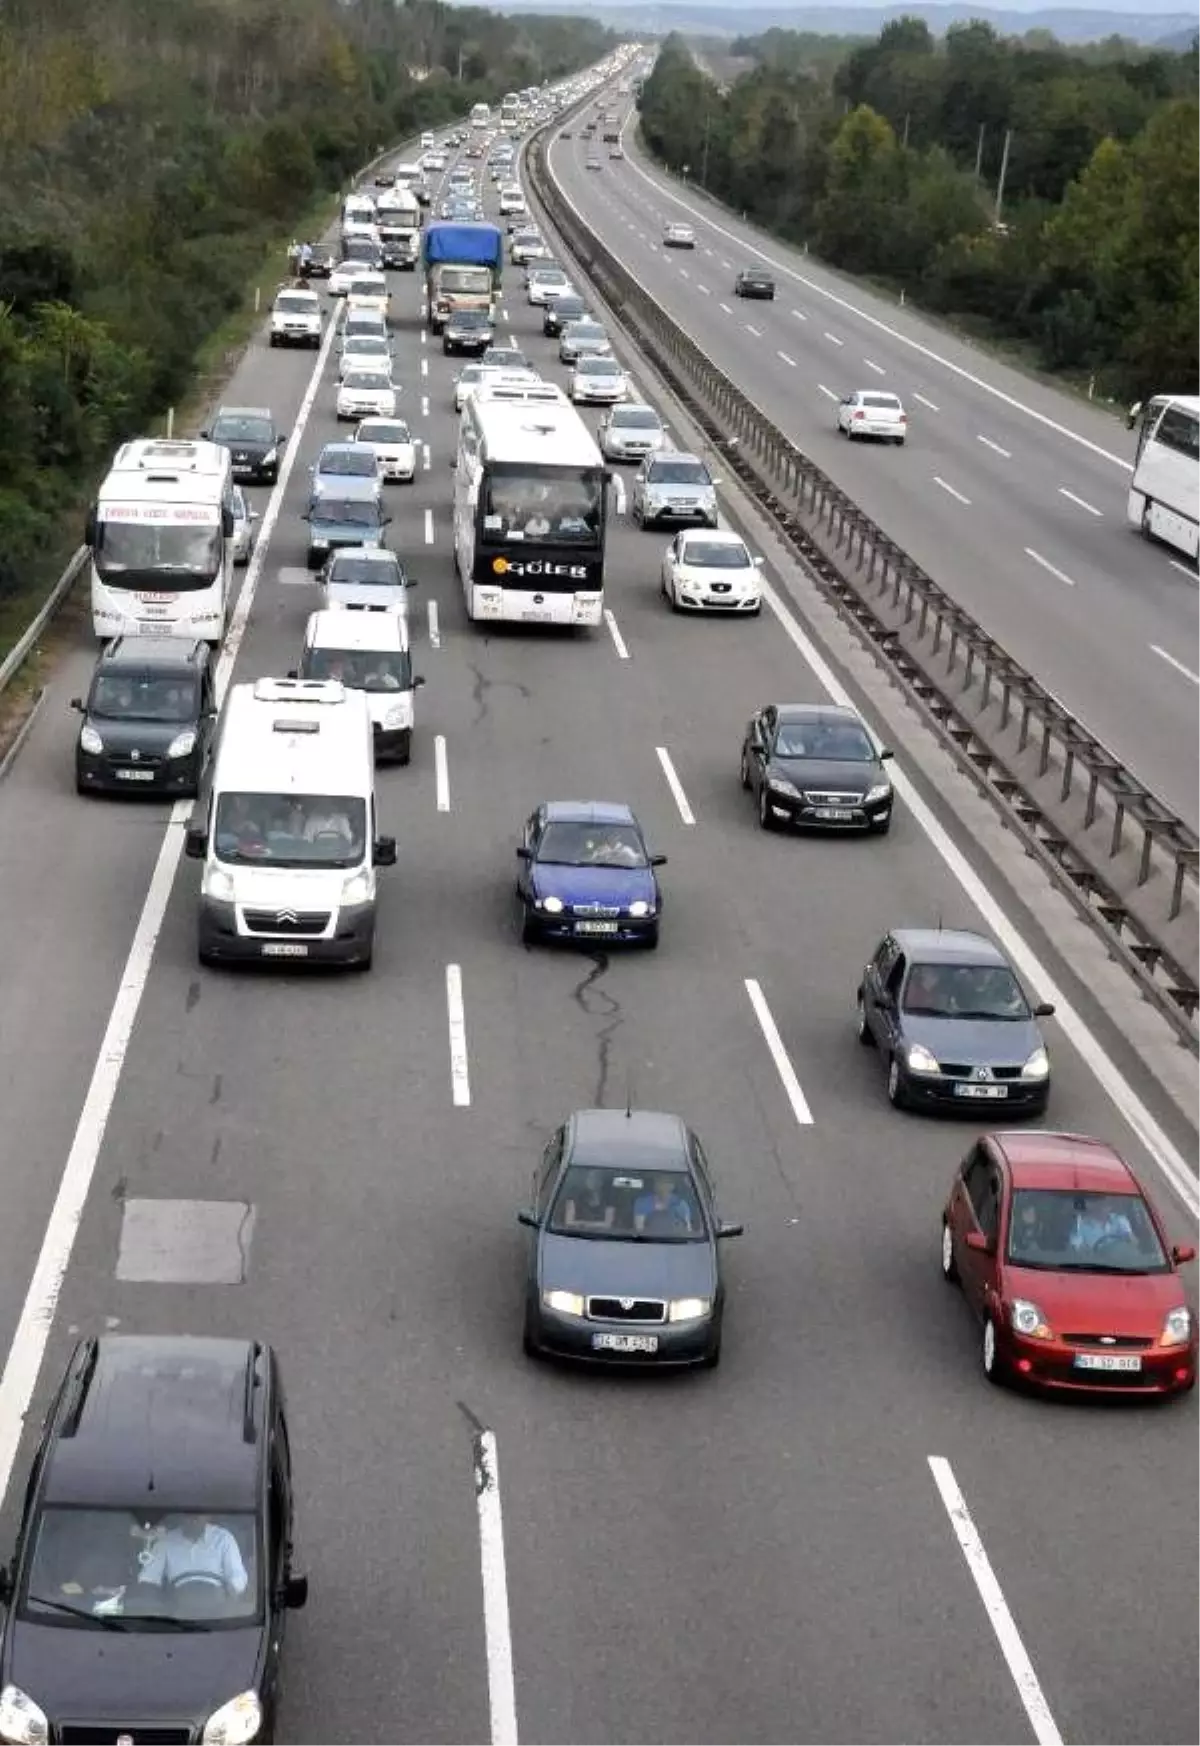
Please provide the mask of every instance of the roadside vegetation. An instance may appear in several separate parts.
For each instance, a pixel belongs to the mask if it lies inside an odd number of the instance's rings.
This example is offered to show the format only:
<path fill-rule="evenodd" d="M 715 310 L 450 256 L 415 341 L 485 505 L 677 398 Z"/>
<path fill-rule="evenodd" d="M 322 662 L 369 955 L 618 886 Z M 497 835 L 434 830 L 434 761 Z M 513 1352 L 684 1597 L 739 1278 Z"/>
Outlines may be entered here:
<path fill-rule="evenodd" d="M 670 37 L 640 96 L 643 135 L 658 157 L 758 223 L 844 271 L 880 279 L 983 336 L 1018 342 L 1037 366 L 1082 380 L 1094 376 L 1097 393 L 1127 400 L 1162 391 L 1196 391 L 1198 372 L 1198 152 L 1197 53 L 1145 49 L 1118 39 L 1076 51 L 1041 33 L 1006 41 L 982 21 L 953 27 L 938 41 L 920 19 L 902 17 L 869 42 L 838 42 L 780 30 L 733 42 L 732 54 L 754 54 L 758 64 L 723 92 L 700 71 L 681 38 Z M 996 201 L 1007 136 L 1008 150 L 999 220 Z"/>
<path fill-rule="evenodd" d="M 0 16 L 0 405 L 0 624 L 11 620 L 16 598 L 42 593 L 78 537 L 79 504 L 118 441 L 158 426 L 165 408 L 181 399 L 203 345 L 239 307 L 270 243 L 342 186 L 356 168 L 392 141 L 466 113 L 471 104 L 566 74 L 599 58 L 616 39 L 589 19 L 504 15 L 423 0 L 130 0 L 5 0 Z"/>

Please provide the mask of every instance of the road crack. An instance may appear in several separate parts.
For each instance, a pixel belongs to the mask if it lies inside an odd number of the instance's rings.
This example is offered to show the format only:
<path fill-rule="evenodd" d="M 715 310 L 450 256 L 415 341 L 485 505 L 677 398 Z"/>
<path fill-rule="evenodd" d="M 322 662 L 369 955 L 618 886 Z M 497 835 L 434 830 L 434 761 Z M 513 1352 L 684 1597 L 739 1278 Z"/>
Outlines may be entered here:
<path fill-rule="evenodd" d="M 609 968 L 609 958 L 606 952 L 591 953 L 592 967 L 573 991 L 572 998 L 589 1018 L 604 1020 L 597 1028 L 598 1077 L 594 1103 L 597 1108 L 605 1107 L 611 1064 L 611 1053 L 616 1033 L 622 1024 L 624 1017 L 620 1002 L 598 984 Z"/>

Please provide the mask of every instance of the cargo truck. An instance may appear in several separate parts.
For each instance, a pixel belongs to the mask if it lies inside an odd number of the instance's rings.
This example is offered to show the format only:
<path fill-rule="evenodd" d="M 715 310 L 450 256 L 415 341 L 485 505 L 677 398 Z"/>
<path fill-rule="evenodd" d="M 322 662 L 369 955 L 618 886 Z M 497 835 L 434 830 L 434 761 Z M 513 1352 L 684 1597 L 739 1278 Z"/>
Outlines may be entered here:
<path fill-rule="evenodd" d="M 433 334 L 440 334 L 450 314 L 469 309 L 485 310 L 494 318 L 503 262 L 503 235 L 493 224 L 444 222 L 429 225 L 425 231 L 422 255 L 425 272 L 428 327 Z"/>
<path fill-rule="evenodd" d="M 385 268 L 414 270 L 420 255 L 420 239 L 422 224 L 422 211 L 415 194 L 406 189 L 392 189 L 380 194 L 377 204 L 377 222 Z"/>

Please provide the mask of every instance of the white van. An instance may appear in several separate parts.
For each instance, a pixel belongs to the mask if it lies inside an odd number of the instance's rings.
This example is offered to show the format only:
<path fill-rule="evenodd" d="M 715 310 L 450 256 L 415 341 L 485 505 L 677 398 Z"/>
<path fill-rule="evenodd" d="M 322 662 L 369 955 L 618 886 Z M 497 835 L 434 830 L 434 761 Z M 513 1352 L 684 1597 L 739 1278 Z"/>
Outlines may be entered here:
<path fill-rule="evenodd" d="M 515 215 L 524 215 L 527 209 L 524 195 L 519 186 L 506 186 L 500 192 L 499 209 L 502 216 Z"/>
<path fill-rule="evenodd" d="M 321 305 L 316 292 L 290 285 L 280 287 L 272 306 L 269 331 L 269 343 L 271 347 L 283 345 L 298 345 L 319 348 L 323 337 Z"/>
<path fill-rule="evenodd" d="M 366 696 L 372 720 L 375 754 L 379 762 L 393 760 L 405 765 L 410 763 L 416 689 L 424 685 L 423 676 L 413 674 L 407 619 L 398 613 L 323 611 L 311 614 L 306 627 L 304 652 L 298 676 L 304 680 L 336 680 L 347 688 L 361 690 Z"/>
<path fill-rule="evenodd" d="M 203 862 L 198 919 L 198 953 L 201 962 L 297 960 L 371 967 L 376 917 L 376 868 L 396 864 L 395 838 L 377 834 L 372 723 L 366 693 L 335 683 L 266 678 L 232 687 L 223 710 L 211 776 L 186 837 L 186 854 Z"/>

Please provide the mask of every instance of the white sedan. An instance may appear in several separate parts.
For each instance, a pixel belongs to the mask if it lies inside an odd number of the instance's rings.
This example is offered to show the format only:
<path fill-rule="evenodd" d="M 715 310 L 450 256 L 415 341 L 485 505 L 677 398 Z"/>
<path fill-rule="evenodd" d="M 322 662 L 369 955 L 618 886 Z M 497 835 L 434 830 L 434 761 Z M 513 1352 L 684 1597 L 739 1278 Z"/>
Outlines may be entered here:
<path fill-rule="evenodd" d="M 753 558 L 740 535 L 721 529 L 691 529 L 680 532 L 665 551 L 661 571 L 661 589 L 673 609 L 757 614 L 761 611 L 762 597 L 760 572 L 761 560 Z"/>
<path fill-rule="evenodd" d="M 688 225 L 676 223 L 666 225 L 663 234 L 663 248 L 696 249 L 696 238 L 694 230 Z"/>
<path fill-rule="evenodd" d="M 338 385 L 336 404 L 336 416 L 339 421 L 360 419 L 372 416 L 393 419 L 397 412 L 397 391 L 388 372 L 377 368 L 357 368 L 347 372 Z"/>
<path fill-rule="evenodd" d="M 477 362 L 472 362 L 463 366 L 455 378 L 454 399 L 455 410 L 461 414 L 468 396 L 483 378 L 483 366 Z"/>
<path fill-rule="evenodd" d="M 337 263 L 332 269 L 327 283 L 330 296 L 341 297 L 348 294 L 352 281 L 362 275 L 363 265 L 362 261 L 344 260 Z"/>
<path fill-rule="evenodd" d="M 527 297 L 530 305 L 543 306 L 559 296 L 574 294 L 574 288 L 561 268 L 547 266 L 531 268 L 527 276 Z"/>
<path fill-rule="evenodd" d="M 414 481 L 416 468 L 416 446 L 408 424 L 402 420 L 381 418 L 365 418 L 357 427 L 352 440 L 370 447 L 374 450 L 381 478 L 385 481 L 410 483 Z"/>
<path fill-rule="evenodd" d="M 849 438 L 876 437 L 902 445 L 907 436 L 907 418 L 901 400 L 894 394 L 876 390 L 859 390 L 846 395 L 839 403 L 837 417 L 837 429 Z"/>
<path fill-rule="evenodd" d="M 338 364 L 338 380 L 342 379 L 350 369 L 375 368 L 391 371 L 393 360 L 392 348 L 389 339 L 378 335 L 356 335 L 347 336 L 342 346 Z"/>
<path fill-rule="evenodd" d="M 390 306 L 390 288 L 383 272 L 364 271 L 360 265 L 358 273 L 350 284 L 346 294 L 348 314 L 371 312 L 386 317 Z"/>
<path fill-rule="evenodd" d="M 625 399 L 628 392 L 628 382 L 619 362 L 611 356 L 585 355 L 579 358 L 573 369 L 570 386 L 570 398 L 577 403 L 596 403 L 611 404 Z"/>

